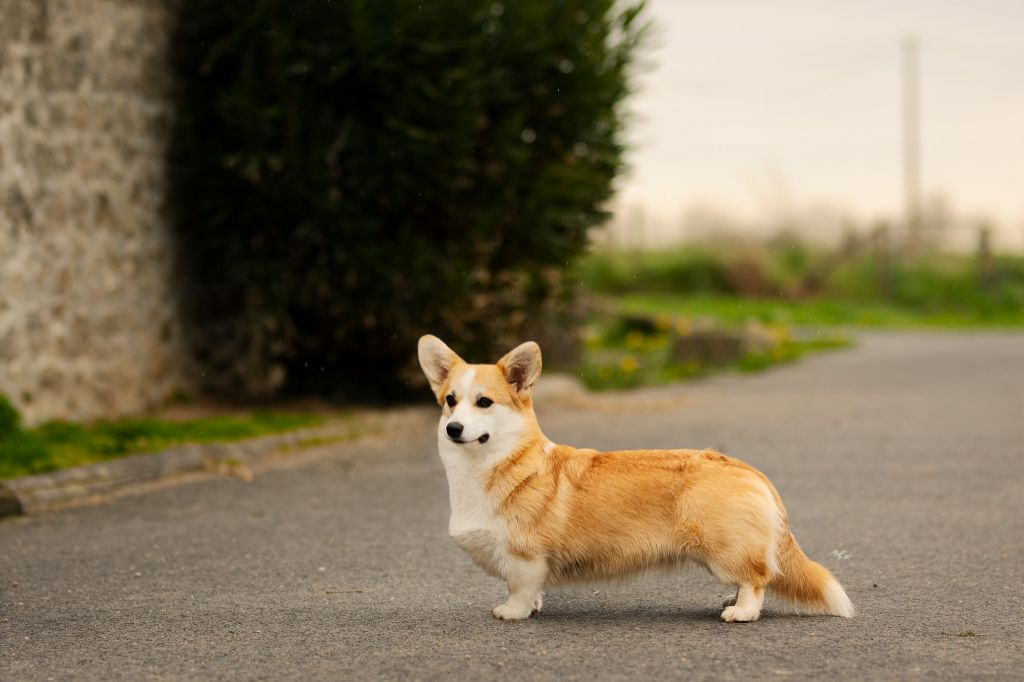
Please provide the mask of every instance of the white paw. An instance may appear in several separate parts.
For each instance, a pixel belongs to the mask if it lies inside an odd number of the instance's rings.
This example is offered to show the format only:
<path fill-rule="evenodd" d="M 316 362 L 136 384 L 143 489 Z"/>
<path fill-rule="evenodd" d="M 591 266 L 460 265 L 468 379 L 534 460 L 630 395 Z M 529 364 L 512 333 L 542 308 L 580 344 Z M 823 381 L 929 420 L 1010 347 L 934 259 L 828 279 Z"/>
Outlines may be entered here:
<path fill-rule="evenodd" d="M 532 611 L 534 613 L 538 613 L 542 610 L 543 604 L 543 593 L 538 593 L 535 598 L 533 602 Z"/>
<path fill-rule="evenodd" d="M 728 622 L 752 622 L 758 620 L 760 615 L 760 611 L 748 608 L 743 608 L 732 605 L 724 609 L 721 615 L 721 620 Z"/>
<path fill-rule="evenodd" d="M 492 612 L 495 618 L 503 620 L 516 620 L 525 619 L 529 617 L 533 611 L 533 604 L 514 603 L 509 601 L 495 607 Z"/>

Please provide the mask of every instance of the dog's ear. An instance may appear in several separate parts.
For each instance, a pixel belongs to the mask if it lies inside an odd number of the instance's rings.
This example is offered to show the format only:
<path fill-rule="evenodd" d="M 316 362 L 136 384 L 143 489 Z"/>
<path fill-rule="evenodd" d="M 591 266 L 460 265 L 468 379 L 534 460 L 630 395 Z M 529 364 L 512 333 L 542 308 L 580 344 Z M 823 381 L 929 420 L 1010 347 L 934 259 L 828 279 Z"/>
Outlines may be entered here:
<path fill-rule="evenodd" d="M 429 334 L 421 337 L 418 342 L 418 357 L 420 365 L 436 397 L 440 398 L 440 393 L 453 367 L 457 364 L 463 362 L 461 358 L 437 337 Z"/>
<path fill-rule="evenodd" d="M 530 341 L 518 346 L 499 360 L 497 364 L 510 384 L 515 385 L 517 392 L 522 395 L 528 395 L 534 387 L 540 376 L 542 367 L 542 361 L 540 348 L 537 343 Z"/>

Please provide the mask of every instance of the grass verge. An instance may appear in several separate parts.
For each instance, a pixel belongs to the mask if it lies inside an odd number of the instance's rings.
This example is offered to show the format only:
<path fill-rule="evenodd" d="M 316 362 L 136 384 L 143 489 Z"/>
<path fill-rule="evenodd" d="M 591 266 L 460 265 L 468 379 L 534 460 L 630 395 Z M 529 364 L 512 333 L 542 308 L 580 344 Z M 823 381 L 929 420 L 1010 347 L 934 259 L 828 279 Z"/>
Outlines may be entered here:
<path fill-rule="evenodd" d="M 793 362 L 808 354 L 851 346 L 851 341 L 841 334 L 830 332 L 809 338 L 794 338 L 786 325 L 760 325 L 754 330 L 721 325 L 696 329 L 690 318 L 661 315 L 647 320 L 641 317 L 615 318 L 610 322 L 592 324 L 588 333 L 580 376 L 590 390 L 613 390 L 665 384 L 705 376 L 711 373 L 732 370 L 755 372 L 777 365 Z"/>
<path fill-rule="evenodd" d="M 737 364 L 737 368 L 742 372 L 758 372 L 776 365 L 793 362 L 808 354 L 824 351 L 850 347 L 852 343 L 848 338 L 841 336 L 828 336 L 826 337 L 803 340 L 786 340 L 768 350 L 758 351 L 752 351 L 744 355 Z"/>
<path fill-rule="evenodd" d="M 843 326 L 881 328 L 983 328 L 1024 326 L 1024 308 L 1015 309 L 953 308 L 933 309 L 903 306 L 876 301 L 856 301 L 829 299 L 790 300 L 774 299 L 755 299 L 710 295 L 684 296 L 651 293 L 647 294 L 630 294 L 608 299 L 612 308 L 624 313 L 648 315 L 676 315 L 711 319 L 726 324 L 743 324 L 754 319 L 764 324 L 815 327 Z"/>
<path fill-rule="evenodd" d="M 132 454 L 157 451 L 181 444 L 242 440 L 322 424 L 322 418 L 306 413 L 260 412 L 245 415 L 209 417 L 185 421 L 168 421 L 144 418 L 136 418 L 97 422 L 89 425 L 58 421 L 48 422 L 31 429 L 21 429 L 12 407 L 0 397 L 0 412 L 7 415 L 6 428 L 0 429 L 0 479 L 17 477 L 103 461 Z"/>

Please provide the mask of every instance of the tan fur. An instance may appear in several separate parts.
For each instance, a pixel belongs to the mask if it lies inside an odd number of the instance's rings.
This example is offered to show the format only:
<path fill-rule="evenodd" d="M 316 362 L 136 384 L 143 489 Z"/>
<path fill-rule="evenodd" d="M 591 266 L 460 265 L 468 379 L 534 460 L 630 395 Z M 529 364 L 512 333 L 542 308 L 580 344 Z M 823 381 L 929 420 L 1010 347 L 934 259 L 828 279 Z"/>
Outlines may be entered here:
<path fill-rule="evenodd" d="M 852 616 L 852 606 L 831 572 L 806 557 L 790 532 L 784 504 L 767 477 L 743 462 L 710 450 L 636 450 L 603 452 L 550 443 L 537 424 L 529 391 L 510 381 L 509 368 L 500 365 L 468 365 L 452 353 L 452 364 L 437 392 L 440 405 L 465 372 L 472 369 L 473 401 L 477 393 L 516 412 L 527 426 L 507 452 L 498 453 L 479 481 L 490 509 L 504 531 L 497 558 L 486 567 L 509 582 L 511 600 L 494 611 L 497 617 L 526 617 L 508 614 L 517 589 L 529 598 L 531 588 L 518 588 L 520 566 L 542 572 L 541 586 L 623 577 L 652 569 L 674 567 L 691 561 L 707 568 L 721 582 L 738 586 L 738 601 L 722 611 L 724 620 L 757 620 L 765 587 L 815 612 Z M 540 586 L 536 586 L 535 609 L 540 607 Z"/>

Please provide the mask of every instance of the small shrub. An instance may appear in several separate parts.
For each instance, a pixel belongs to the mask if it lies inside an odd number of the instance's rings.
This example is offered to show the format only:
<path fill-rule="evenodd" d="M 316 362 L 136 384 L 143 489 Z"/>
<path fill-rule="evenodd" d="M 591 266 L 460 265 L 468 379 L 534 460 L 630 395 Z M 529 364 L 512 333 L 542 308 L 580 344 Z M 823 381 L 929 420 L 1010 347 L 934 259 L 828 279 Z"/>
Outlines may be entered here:
<path fill-rule="evenodd" d="M 12 435 L 0 439 L 0 479 L 11 478 L 29 474 L 40 473 L 54 469 L 51 453 L 42 440 L 26 432 L 18 432 Z"/>
<path fill-rule="evenodd" d="M 13 436 L 20 431 L 21 425 L 21 415 L 6 397 L 0 394 L 0 440 Z"/>

